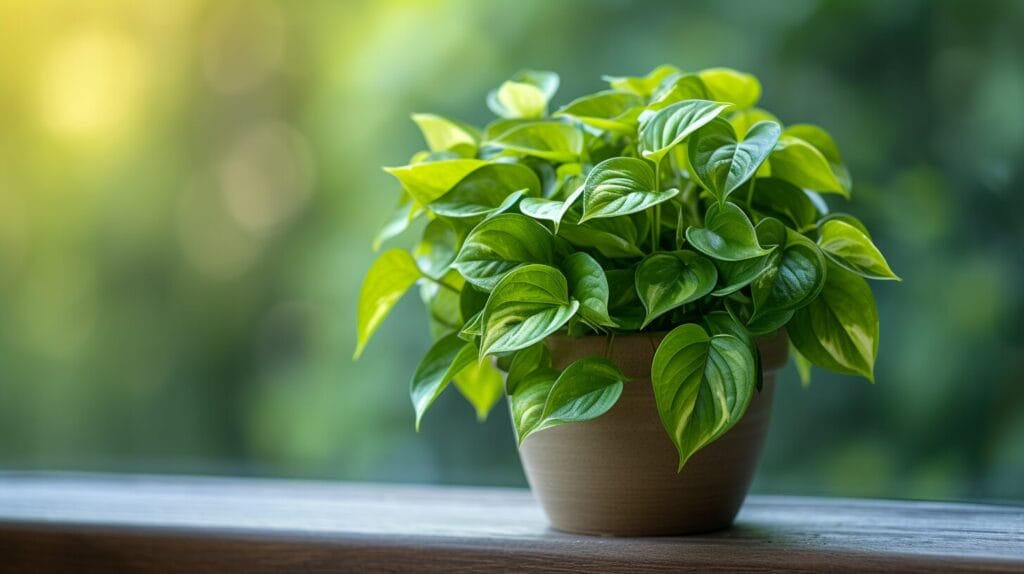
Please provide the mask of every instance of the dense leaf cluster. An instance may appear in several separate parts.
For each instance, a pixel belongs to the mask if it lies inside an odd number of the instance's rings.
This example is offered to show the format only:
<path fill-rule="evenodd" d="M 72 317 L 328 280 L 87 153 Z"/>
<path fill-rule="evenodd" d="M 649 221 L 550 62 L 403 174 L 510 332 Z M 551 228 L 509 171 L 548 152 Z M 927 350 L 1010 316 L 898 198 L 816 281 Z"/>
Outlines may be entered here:
<path fill-rule="evenodd" d="M 427 221 L 415 252 L 396 249 L 383 252 L 366 277 L 359 306 L 358 353 L 398 299 L 416 283 L 430 313 L 435 342 L 414 375 L 410 388 L 417 422 L 452 380 L 482 416 L 507 392 L 519 441 L 547 427 L 595 418 L 614 406 L 627 380 L 613 363 L 599 357 L 580 360 L 560 372 L 553 368 L 544 340 L 557 333 L 575 336 L 667 331 L 652 364 L 652 381 L 662 422 L 680 452 L 680 468 L 692 454 L 720 436 L 741 418 L 760 380 L 757 338 L 785 328 L 803 374 L 809 364 L 871 379 L 878 343 L 878 313 L 866 279 L 897 279 L 862 224 L 851 215 L 829 211 L 824 193 L 849 198 L 850 177 L 832 138 L 821 128 L 805 124 L 787 126 L 757 105 L 762 87 L 754 76 L 721 67 L 688 74 L 664 65 L 645 76 L 606 78 L 611 89 L 578 98 L 549 115 L 548 105 L 560 82 L 552 72 L 522 71 L 488 95 L 487 105 L 500 117 L 481 129 L 434 115 L 413 115 L 430 149 L 416 154 L 408 165 L 387 169 L 403 186 L 399 209 L 377 237 L 377 247 L 419 219 Z"/>

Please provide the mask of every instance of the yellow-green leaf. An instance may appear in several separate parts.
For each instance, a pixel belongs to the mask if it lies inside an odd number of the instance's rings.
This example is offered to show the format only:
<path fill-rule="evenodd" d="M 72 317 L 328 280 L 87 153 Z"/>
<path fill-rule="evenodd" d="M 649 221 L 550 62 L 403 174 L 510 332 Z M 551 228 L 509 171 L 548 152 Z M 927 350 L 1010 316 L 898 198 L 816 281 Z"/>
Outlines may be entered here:
<path fill-rule="evenodd" d="M 382 253 L 371 267 L 363 281 L 358 310 L 358 340 L 354 358 L 359 358 L 369 339 L 401 297 L 422 275 L 415 261 L 409 252 L 399 249 L 392 249 Z"/>

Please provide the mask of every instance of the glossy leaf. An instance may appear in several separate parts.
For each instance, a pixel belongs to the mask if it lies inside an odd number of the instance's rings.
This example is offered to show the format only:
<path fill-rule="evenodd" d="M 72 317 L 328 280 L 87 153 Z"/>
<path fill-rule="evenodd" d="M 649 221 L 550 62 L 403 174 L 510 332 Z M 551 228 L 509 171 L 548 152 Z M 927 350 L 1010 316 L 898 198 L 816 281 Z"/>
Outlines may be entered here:
<path fill-rule="evenodd" d="M 526 437 L 533 432 L 542 419 L 547 398 L 559 374 L 558 372 L 550 368 L 542 368 L 528 374 L 514 389 L 509 391 L 509 400 L 512 420 L 518 444 L 522 444 Z"/>
<path fill-rule="evenodd" d="M 813 364 L 836 372 L 863 376 L 869 380 L 874 381 L 873 369 L 878 348 L 879 325 L 877 309 L 870 288 L 864 279 L 831 263 L 828 268 L 826 281 L 820 297 L 796 312 L 786 329 L 790 339 L 799 352 Z"/>
<path fill-rule="evenodd" d="M 526 195 L 539 195 L 541 188 L 540 181 L 532 170 L 520 164 L 504 163 L 495 163 L 483 166 L 473 171 L 460 181 L 448 192 L 430 204 L 430 210 L 439 215 L 456 218 L 468 218 L 486 216 L 499 210 L 513 194 Z"/>
<path fill-rule="evenodd" d="M 583 252 L 576 252 L 567 257 L 562 263 L 568 282 L 571 296 L 580 302 L 580 314 L 588 321 L 598 326 L 616 327 L 616 323 L 610 318 L 608 310 L 609 288 L 604 269 L 594 258 Z"/>
<path fill-rule="evenodd" d="M 585 188 L 581 185 L 568 197 L 564 200 L 555 200 L 544 198 L 535 198 L 531 197 L 525 198 L 520 202 L 519 207 L 524 214 L 537 219 L 547 220 L 553 222 L 557 233 L 560 227 L 562 220 L 566 214 L 582 196 Z"/>
<path fill-rule="evenodd" d="M 745 134 L 756 124 L 762 121 L 769 121 L 782 125 L 782 122 L 773 114 L 765 110 L 758 108 L 750 108 L 736 111 L 728 115 L 728 120 L 737 134 Z"/>
<path fill-rule="evenodd" d="M 725 103 L 705 100 L 686 100 L 670 105 L 647 116 L 641 115 L 638 148 L 644 157 L 655 162 L 660 161 L 672 148 L 680 143 L 696 130 L 707 124 L 720 115 L 730 105 Z"/>
<path fill-rule="evenodd" d="M 821 251 L 813 242 L 794 232 L 788 231 L 785 247 L 770 256 L 765 271 L 757 277 L 751 285 L 751 290 L 754 306 L 752 321 L 767 313 L 775 313 L 795 310 L 807 304 L 818 296 L 825 283 L 826 273 L 826 261 Z"/>
<path fill-rule="evenodd" d="M 473 159 L 452 159 L 440 161 L 412 164 L 405 166 L 384 169 L 399 180 L 408 194 L 420 205 L 427 205 L 445 194 L 470 173 L 487 164 L 485 161 Z"/>
<path fill-rule="evenodd" d="M 465 342 L 454 333 L 437 340 L 421 361 L 410 383 L 410 395 L 416 415 L 416 429 L 418 432 L 424 414 L 457 374 L 476 360 L 478 350 L 474 344 Z"/>
<path fill-rule="evenodd" d="M 546 114 L 548 102 L 557 90 L 559 83 L 558 74 L 546 71 L 524 70 L 519 72 L 511 79 L 489 94 L 487 100 L 488 107 L 496 114 L 504 118 L 518 119 L 523 118 L 529 119 L 542 117 Z"/>
<path fill-rule="evenodd" d="M 361 290 L 358 311 L 358 341 L 354 355 L 355 359 L 360 356 L 367 342 L 403 294 L 422 277 L 414 259 L 406 250 L 392 249 L 382 253 L 370 268 L 364 280 Z"/>
<path fill-rule="evenodd" d="M 833 172 L 844 188 L 849 190 L 851 186 L 851 179 L 847 168 L 843 163 L 839 150 L 832 137 L 823 129 L 817 126 L 809 124 L 796 124 L 786 128 L 784 135 L 796 137 L 812 145 L 826 158 Z"/>
<path fill-rule="evenodd" d="M 474 408 L 478 421 L 484 421 L 493 407 L 502 396 L 504 387 L 502 373 L 489 361 L 472 361 L 464 368 L 455 375 L 455 386 L 466 399 Z"/>
<path fill-rule="evenodd" d="M 754 211 L 763 215 L 775 217 L 781 220 L 788 226 L 798 231 L 805 231 L 813 228 L 815 222 L 820 216 L 820 212 L 804 190 L 786 181 L 776 178 L 759 178 L 755 181 L 753 193 L 751 197 L 751 206 Z"/>
<path fill-rule="evenodd" d="M 712 258 L 725 261 L 739 261 L 762 256 L 769 252 L 759 245 L 753 225 L 741 208 L 732 203 L 727 202 L 723 204 L 713 204 L 707 210 L 704 227 L 688 227 L 685 233 L 687 239 L 694 248 Z"/>
<path fill-rule="evenodd" d="M 628 76 L 604 76 L 603 79 L 608 82 L 613 89 L 630 92 L 643 97 L 649 97 L 667 77 L 680 73 L 676 67 L 668 65 L 661 65 L 642 77 Z"/>
<path fill-rule="evenodd" d="M 590 219 L 614 217 L 635 213 L 671 199 L 679 193 L 677 189 L 658 191 L 654 169 L 650 163 L 641 159 L 621 157 L 603 161 L 592 169 L 588 175 L 584 185 L 583 213 L 581 223 Z"/>
<path fill-rule="evenodd" d="M 616 217 L 591 220 L 581 225 L 563 222 L 559 229 L 559 235 L 575 246 L 583 248 L 592 248 L 605 257 L 614 258 L 637 258 L 643 256 L 643 252 L 637 245 L 640 235 L 634 221 L 628 217 Z"/>
<path fill-rule="evenodd" d="M 537 343 L 562 327 L 578 310 L 579 302 L 569 298 L 567 281 L 560 271 L 549 266 L 533 264 L 519 268 L 507 274 L 494 288 L 483 311 L 482 319 L 483 327 L 481 354 L 515 351 Z"/>
<path fill-rule="evenodd" d="M 564 369 L 550 389 L 540 421 L 530 432 L 535 432 L 563 424 L 591 420 L 600 416 L 612 408 L 620 396 L 626 379 L 617 366 L 606 358 L 589 357 L 575 361 Z"/>
<path fill-rule="evenodd" d="M 509 153 L 531 156 L 554 162 L 573 162 L 578 161 L 583 149 L 583 134 L 579 129 L 569 124 L 558 122 L 534 122 L 511 128 L 489 143 Z"/>
<path fill-rule="evenodd" d="M 820 228 L 820 235 L 817 243 L 824 252 L 835 264 L 864 277 L 872 279 L 890 279 L 899 280 L 898 276 L 892 271 L 884 257 L 868 236 L 855 227 L 839 219 L 833 219 L 824 222 Z"/>
<path fill-rule="evenodd" d="M 783 135 L 779 140 L 769 159 L 770 168 L 772 177 L 783 179 L 799 187 L 824 193 L 834 193 L 849 197 L 849 192 L 834 172 L 831 165 L 822 153 L 810 143 L 791 135 Z"/>
<path fill-rule="evenodd" d="M 642 98 L 633 93 L 611 90 L 601 92 L 576 99 L 556 112 L 555 116 L 567 116 L 596 129 L 620 133 L 632 133 L 636 128 L 637 120 L 644 103 Z"/>
<path fill-rule="evenodd" d="M 687 148 L 690 165 L 704 186 L 718 198 L 720 202 L 725 200 L 733 191 L 756 174 L 758 169 L 772 152 L 781 132 L 779 125 L 773 122 L 758 122 L 745 135 L 742 141 L 738 141 L 730 123 L 721 119 L 716 119 L 695 132 Z"/>
<path fill-rule="evenodd" d="M 761 84 L 753 75 L 726 68 L 713 68 L 700 71 L 698 75 L 705 85 L 711 99 L 733 104 L 739 109 L 751 108 L 759 101 L 761 94 Z"/>
<path fill-rule="evenodd" d="M 705 296 L 714 289 L 717 279 L 717 272 L 712 262 L 703 256 L 689 251 L 677 251 L 669 253 L 664 252 L 651 254 L 642 261 L 637 269 L 635 279 L 637 293 L 647 313 L 642 328 L 664 313 Z"/>
<path fill-rule="evenodd" d="M 413 253 L 419 267 L 425 275 L 435 278 L 443 276 L 448 270 L 456 255 L 459 239 L 457 231 L 443 219 L 434 219 L 428 223 L 424 230 L 422 239 L 417 245 Z"/>
<path fill-rule="evenodd" d="M 622 330 L 639 330 L 644 320 L 646 313 L 641 303 L 636 289 L 635 274 L 635 269 L 616 269 L 606 270 L 605 274 L 609 287 L 609 314 Z"/>
<path fill-rule="evenodd" d="M 715 265 L 718 271 L 718 286 L 711 294 L 717 297 L 725 297 L 740 290 L 750 284 L 762 273 L 767 269 L 769 255 L 740 261 L 728 261 L 714 260 Z"/>
<path fill-rule="evenodd" d="M 679 76 L 675 76 L 671 82 L 662 84 L 660 89 L 653 95 L 652 100 L 646 109 L 653 110 L 659 110 L 678 102 L 686 100 L 712 100 L 704 83 L 696 74 L 686 74 Z"/>
<path fill-rule="evenodd" d="M 465 124 L 432 114 L 413 114 L 412 118 L 419 128 L 430 150 L 434 152 L 452 151 L 464 157 L 472 157 L 476 152 L 480 137 L 479 132 L 475 129 Z"/>
<path fill-rule="evenodd" d="M 507 371 L 506 382 L 506 391 L 510 394 L 515 392 L 526 378 L 537 370 L 552 367 L 550 352 L 544 342 L 540 342 L 529 347 L 516 351 L 511 360 Z"/>
<path fill-rule="evenodd" d="M 470 284 L 485 290 L 492 289 L 504 275 L 519 266 L 529 263 L 540 263 L 549 264 L 553 261 L 554 247 L 553 236 L 544 226 L 525 216 L 511 213 L 500 215 L 479 224 L 468 235 L 453 264 Z"/>
<path fill-rule="evenodd" d="M 735 336 L 724 334 L 710 336 L 697 324 L 686 324 L 672 330 L 661 343 L 654 357 L 651 376 L 659 415 L 665 428 L 679 452 L 679 471 L 692 455 L 724 434 L 740 420 L 748 407 L 756 384 L 754 359 L 748 346 Z"/>

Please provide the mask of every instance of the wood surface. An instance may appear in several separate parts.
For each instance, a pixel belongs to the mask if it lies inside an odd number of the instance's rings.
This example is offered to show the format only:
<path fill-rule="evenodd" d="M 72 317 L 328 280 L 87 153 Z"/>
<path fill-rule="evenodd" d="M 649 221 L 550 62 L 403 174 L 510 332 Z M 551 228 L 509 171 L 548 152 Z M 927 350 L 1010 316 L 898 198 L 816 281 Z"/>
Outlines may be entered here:
<path fill-rule="evenodd" d="M 711 534 L 676 538 L 607 538 L 565 534 L 550 530 L 528 490 L 408 486 L 246 479 L 17 473 L 0 475 L 0 572 L 465 572 L 486 571 L 591 572 L 746 571 L 750 572 L 993 571 L 1024 572 L 1024 507 L 1012 506 L 768 496 L 752 496 L 746 502 L 733 529 Z"/>

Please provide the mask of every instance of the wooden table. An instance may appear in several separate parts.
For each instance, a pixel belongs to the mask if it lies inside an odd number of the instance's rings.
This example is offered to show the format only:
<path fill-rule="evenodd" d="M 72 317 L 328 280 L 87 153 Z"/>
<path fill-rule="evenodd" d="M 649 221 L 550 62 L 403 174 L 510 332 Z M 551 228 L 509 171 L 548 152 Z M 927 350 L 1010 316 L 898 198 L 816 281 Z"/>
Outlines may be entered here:
<path fill-rule="evenodd" d="M 601 538 L 552 532 L 528 491 L 513 489 L 404 486 L 247 479 L 98 475 L 0 474 L 0 572 L 204 572 L 545 571 L 557 572 L 750 571 L 1024 571 L 1024 507 L 1010 506 L 770 496 L 750 496 L 734 528 L 714 534 L 681 538 Z"/>

